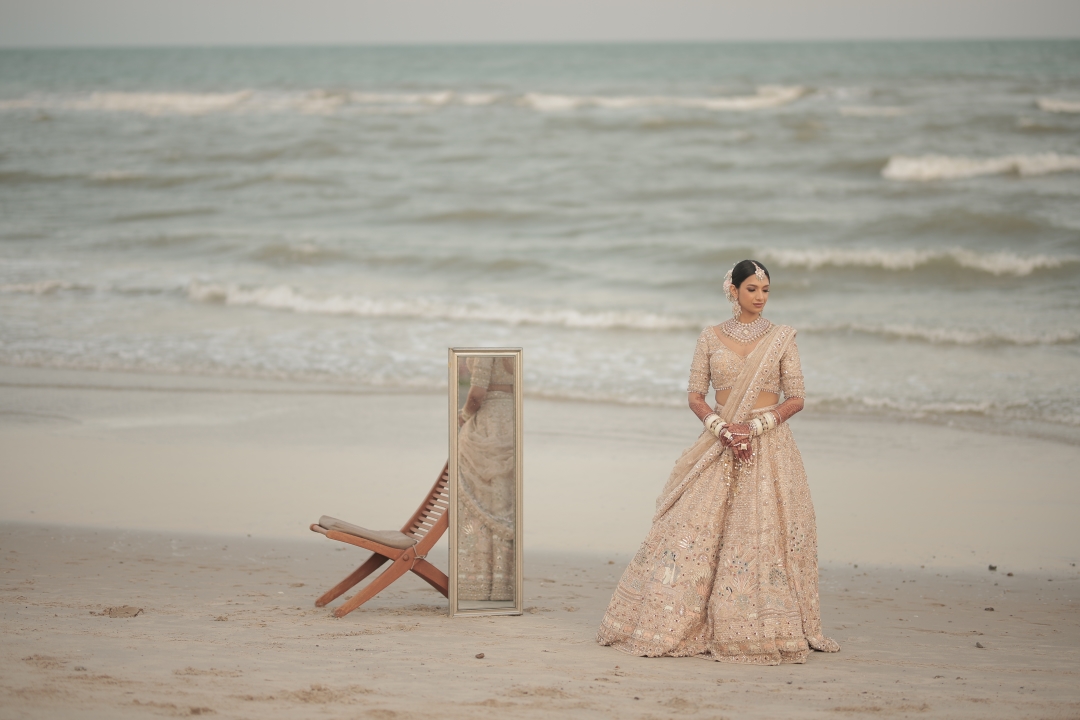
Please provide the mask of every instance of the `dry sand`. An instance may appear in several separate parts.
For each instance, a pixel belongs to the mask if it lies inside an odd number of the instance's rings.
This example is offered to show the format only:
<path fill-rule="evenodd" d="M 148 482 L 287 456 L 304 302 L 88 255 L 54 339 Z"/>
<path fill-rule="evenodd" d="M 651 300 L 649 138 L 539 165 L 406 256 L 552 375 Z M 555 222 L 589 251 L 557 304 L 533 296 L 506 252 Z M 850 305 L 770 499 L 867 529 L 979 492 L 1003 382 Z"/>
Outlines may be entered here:
<path fill-rule="evenodd" d="M 404 580 L 343 620 L 311 605 L 315 597 L 362 561 L 365 554 L 308 532 L 306 526 L 326 512 L 357 523 L 395 527 L 410 514 L 446 458 L 444 397 L 265 382 L 0 368 L 0 718 L 143 717 L 215 713 L 222 717 L 399 717 L 423 712 L 452 717 L 738 717 L 866 716 L 1079 718 L 1080 714 L 1080 522 L 1079 447 L 1033 440 L 1021 449 L 999 437 L 913 423 L 859 422 L 816 415 L 812 407 L 794 420 L 817 506 L 822 563 L 822 605 L 826 632 L 844 644 L 839 655 L 814 654 L 805 666 L 738 667 L 691 659 L 639 659 L 594 645 L 595 629 L 620 572 L 641 540 L 671 463 L 700 427 L 686 410 L 526 400 L 526 615 L 520 618 L 448 619 L 443 599 L 418 580 Z M 430 556 L 445 567 L 445 546 Z"/>
<path fill-rule="evenodd" d="M 827 567 L 822 574 L 822 605 L 828 632 L 844 645 L 839 655 L 813 654 L 805 666 L 738 667 L 696 659 L 649 659 L 626 656 L 594 643 L 595 630 L 621 567 L 597 556 L 532 555 L 527 570 L 528 613 L 521 617 L 449 619 L 444 599 L 418 580 L 405 580 L 340 621 L 311 605 L 314 595 L 349 571 L 364 554 L 314 535 L 307 541 L 178 535 L 6 524 L 0 528 L 0 634 L 0 718 L 116 718 L 212 714 L 232 718 L 393 718 L 428 714 L 459 718 L 545 717 L 718 718 L 838 717 L 1080 718 L 1080 576 L 1070 573 L 942 573 L 926 569 Z M 112 618 L 102 612 L 123 604 L 144 610 L 135 617 Z"/>

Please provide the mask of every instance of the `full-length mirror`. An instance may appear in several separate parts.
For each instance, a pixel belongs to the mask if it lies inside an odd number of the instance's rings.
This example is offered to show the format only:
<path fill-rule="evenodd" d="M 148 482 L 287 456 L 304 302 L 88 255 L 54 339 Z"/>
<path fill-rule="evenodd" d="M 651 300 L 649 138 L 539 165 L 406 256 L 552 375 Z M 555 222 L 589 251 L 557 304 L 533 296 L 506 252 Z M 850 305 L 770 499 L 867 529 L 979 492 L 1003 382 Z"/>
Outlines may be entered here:
<path fill-rule="evenodd" d="M 451 348 L 449 352 L 450 498 L 449 598 L 451 615 L 520 614 L 523 608 L 522 529 L 522 353 L 520 348 Z"/>

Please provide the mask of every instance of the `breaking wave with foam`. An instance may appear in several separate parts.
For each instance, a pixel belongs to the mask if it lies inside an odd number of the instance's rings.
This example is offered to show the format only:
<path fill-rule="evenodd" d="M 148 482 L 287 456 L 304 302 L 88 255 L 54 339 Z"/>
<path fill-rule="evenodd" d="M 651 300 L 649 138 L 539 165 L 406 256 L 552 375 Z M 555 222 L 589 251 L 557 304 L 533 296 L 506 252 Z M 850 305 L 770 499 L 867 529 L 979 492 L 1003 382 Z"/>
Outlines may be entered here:
<path fill-rule="evenodd" d="M 887 180 L 924 182 L 938 180 L 966 179 L 980 176 L 1013 174 L 1022 177 L 1032 177 L 1056 173 L 1080 171 L 1080 155 L 1065 155 L 1052 152 L 1026 155 L 1010 155 L 988 158 L 975 158 L 941 155 L 907 156 L 892 156 L 880 173 Z"/>
<path fill-rule="evenodd" d="M 287 285 L 267 287 L 247 287 L 192 282 L 186 290 L 190 299 L 201 302 L 240 306 L 248 306 L 306 314 L 355 316 L 373 318 L 387 317 L 409 319 L 488 322 L 510 325 L 543 325 L 579 329 L 681 330 L 697 328 L 697 324 L 682 318 L 642 312 L 584 311 L 568 308 L 522 308 L 499 303 L 463 302 L 457 298 L 451 299 L 434 297 L 409 299 L 374 298 L 354 295 L 335 295 L 315 297 L 301 293 Z"/>
<path fill-rule="evenodd" d="M 528 93 L 521 99 L 520 104 L 545 112 L 554 112 L 590 108 L 608 109 L 612 110 L 661 107 L 695 109 L 714 111 L 751 111 L 781 107 L 794 102 L 808 94 L 809 90 L 802 86 L 785 86 L 768 85 L 758 87 L 756 94 L 746 96 L 694 97 L 662 96 L 607 96 Z"/>
<path fill-rule="evenodd" d="M 231 92 L 98 92 L 67 94 L 36 94 L 0 100 L 0 111 L 31 111 L 129 113 L 151 116 L 199 116 L 217 114 L 282 114 L 291 113 L 322 115 L 369 109 L 425 110 L 449 106 L 478 107 L 502 103 L 547 112 L 594 108 L 613 110 L 643 108 L 677 108 L 713 111 L 749 111 L 775 108 L 792 103 L 809 93 L 807 88 L 800 86 L 760 86 L 754 95 L 708 97 L 567 95 L 530 92 L 518 95 L 500 93 L 441 90 L 415 93 L 389 92 L 315 90 L 291 92 L 256 91 L 248 89 Z"/>
<path fill-rule="evenodd" d="M 1051 98 L 1039 98 L 1036 103 L 1037 107 L 1045 112 L 1075 114 L 1080 112 L 1080 101 L 1073 101 Z"/>
<path fill-rule="evenodd" d="M 792 267 L 816 270 L 825 267 L 857 267 L 896 271 L 908 271 L 935 263 L 944 263 L 997 276 L 1026 276 L 1040 269 L 1052 269 L 1080 263 L 1080 255 L 1051 256 L 1042 254 L 1023 256 L 1010 252 L 979 253 L 961 248 L 942 250 L 916 249 L 895 250 L 877 249 L 820 248 L 805 250 L 767 250 L 760 255 L 783 267 Z"/>
<path fill-rule="evenodd" d="M 946 421 L 951 425 L 953 420 L 964 418 L 983 422 L 974 427 L 984 427 L 987 420 L 1007 420 L 1012 423 L 1019 421 L 1046 422 L 1075 427 L 1080 426 L 1080 414 L 1073 413 L 1064 408 L 1048 412 L 1037 402 L 958 401 L 932 402 L 915 401 L 876 396 L 858 396 L 846 394 L 840 394 L 833 396 L 820 397 L 808 402 L 813 408 L 832 412 L 877 414 L 883 413 L 909 419 Z"/>
<path fill-rule="evenodd" d="M 850 117 L 864 117 L 868 118 L 879 117 L 897 117 L 909 114 L 910 110 L 908 108 L 892 106 L 842 106 L 838 108 L 839 115 Z"/>
<path fill-rule="evenodd" d="M 42 280 L 28 283 L 13 283 L 0 285 L 0 294 L 48 295 L 68 290 L 86 290 L 87 286 L 59 280 Z"/>
<path fill-rule="evenodd" d="M 919 326 L 906 324 L 871 325 L 856 323 L 844 323 L 829 325 L 810 325 L 799 329 L 804 333 L 857 333 L 893 339 L 918 341 L 941 345 L 992 346 L 1008 345 L 1017 346 L 1063 345 L 1080 342 L 1080 331 L 1071 329 L 1039 333 L 1016 333 L 1002 331 Z"/>

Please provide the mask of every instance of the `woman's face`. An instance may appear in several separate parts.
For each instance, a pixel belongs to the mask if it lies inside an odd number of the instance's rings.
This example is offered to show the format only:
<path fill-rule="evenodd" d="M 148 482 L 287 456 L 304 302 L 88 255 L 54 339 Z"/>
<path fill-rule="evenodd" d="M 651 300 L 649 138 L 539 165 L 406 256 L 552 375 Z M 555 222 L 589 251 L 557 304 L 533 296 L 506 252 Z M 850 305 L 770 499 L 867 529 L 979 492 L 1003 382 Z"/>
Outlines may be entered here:
<path fill-rule="evenodd" d="M 738 301 L 743 313 L 754 315 L 760 314 L 763 310 L 768 298 L 769 288 L 769 279 L 759 280 L 756 275 L 751 275 L 743 281 L 742 285 L 738 289 Z"/>

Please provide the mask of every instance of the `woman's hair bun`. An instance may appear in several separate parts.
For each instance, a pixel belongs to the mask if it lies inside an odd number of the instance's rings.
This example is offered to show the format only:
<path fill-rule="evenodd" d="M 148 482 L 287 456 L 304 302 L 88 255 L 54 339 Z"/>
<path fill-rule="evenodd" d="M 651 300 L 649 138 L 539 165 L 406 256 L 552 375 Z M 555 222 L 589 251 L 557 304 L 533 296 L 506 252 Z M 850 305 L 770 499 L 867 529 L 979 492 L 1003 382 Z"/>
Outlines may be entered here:
<path fill-rule="evenodd" d="M 733 268 L 731 274 L 731 280 L 733 288 L 739 288 L 745 279 L 756 274 L 756 272 L 759 267 L 765 274 L 767 278 L 771 279 L 768 269 L 761 263 L 751 259 L 747 259 L 737 263 Z"/>

